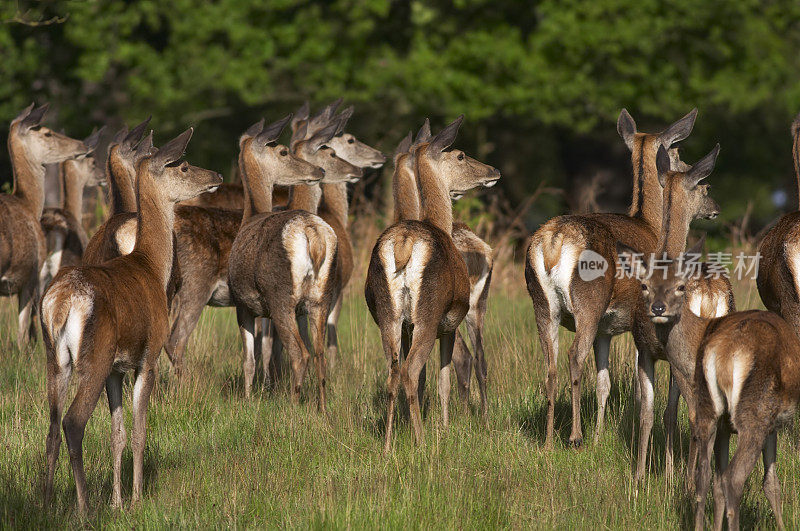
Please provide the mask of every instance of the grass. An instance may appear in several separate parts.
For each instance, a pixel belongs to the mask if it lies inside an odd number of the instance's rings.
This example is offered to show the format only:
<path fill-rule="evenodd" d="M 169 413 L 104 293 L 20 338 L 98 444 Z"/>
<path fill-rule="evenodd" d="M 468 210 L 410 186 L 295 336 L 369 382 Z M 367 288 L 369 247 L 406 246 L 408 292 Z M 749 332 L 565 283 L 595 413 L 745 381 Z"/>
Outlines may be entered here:
<path fill-rule="evenodd" d="M 486 427 L 474 412 L 460 412 L 454 388 L 450 429 L 442 430 L 435 381 L 439 355 L 430 357 L 424 425 L 427 445 L 415 447 L 407 413 L 399 415 L 393 453 L 382 456 L 385 410 L 385 364 L 378 334 L 362 300 L 363 279 L 357 276 L 348 289 L 341 320 L 339 362 L 331 377 L 328 418 L 316 412 L 313 375 L 306 382 L 304 403 L 291 406 L 284 377 L 273 390 L 259 389 L 250 401 L 243 398 L 239 341 L 232 309 L 206 309 L 187 351 L 189 380 L 179 389 L 173 385 L 168 361 L 162 355 L 160 377 L 149 409 L 143 502 L 121 511 L 111 509 L 110 415 L 103 397 L 88 425 L 84 445 L 90 512 L 85 521 L 75 513 L 75 491 L 64 443 L 57 472 L 53 508 L 41 510 L 45 438 L 48 425 L 43 347 L 21 353 L 15 346 L 16 317 L 11 300 L 0 300 L 0 527 L 211 527 L 494 528 L 498 527 L 663 528 L 687 527 L 692 521 L 692 503 L 681 481 L 667 482 L 663 473 L 664 433 L 660 420 L 665 404 L 667 373 L 665 365 L 658 367 L 656 418 L 646 482 L 636 489 L 632 482 L 636 417 L 632 396 L 633 346 L 629 335 L 616 338 L 612 344 L 612 390 L 604 435 L 594 444 L 595 406 L 593 362 L 588 362 L 582 399 L 585 446 L 579 451 L 565 448 L 571 421 L 565 354 L 570 334 L 562 330 L 556 449 L 543 450 L 545 403 L 543 392 L 544 362 L 539 348 L 532 307 L 523 286 L 521 267 L 513 266 L 496 274 L 486 326 L 486 347 L 489 364 L 490 420 Z M 778 473 L 782 483 L 785 522 L 790 529 L 800 526 L 800 462 L 796 448 L 799 432 L 792 426 L 780 434 Z M 774 528 L 775 521 L 761 489 L 761 463 L 747 484 L 741 520 L 745 527 Z M 679 478 L 687 455 L 689 429 L 682 405 L 677 464 Z M 129 446 L 123 458 L 123 497 L 130 501 L 132 460 Z M 737 300 L 742 308 L 755 306 L 758 299 L 752 284 L 740 285 Z M 126 427 L 130 434 L 130 382 L 125 389 Z M 473 383 L 472 405 L 477 404 L 477 384 Z"/>

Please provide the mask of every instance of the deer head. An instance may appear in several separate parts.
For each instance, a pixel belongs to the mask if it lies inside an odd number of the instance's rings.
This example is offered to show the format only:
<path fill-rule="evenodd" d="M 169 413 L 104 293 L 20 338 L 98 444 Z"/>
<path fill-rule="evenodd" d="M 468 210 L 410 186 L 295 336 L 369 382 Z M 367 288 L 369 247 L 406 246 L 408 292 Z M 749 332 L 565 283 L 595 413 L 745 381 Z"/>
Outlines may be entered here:
<path fill-rule="evenodd" d="M 242 154 L 245 159 L 250 161 L 256 166 L 258 175 L 268 176 L 274 184 L 286 186 L 315 183 L 321 180 L 325 174 L 324 170 L 298 157 L 290 151 L 288 147 L 278 143 L 278 139 L 291 118 L 291 114 L 286 117 L 271 124 L 264 126 L 260 132 L 251 138 L 242 141 Z M 250 183 L 251 188 L 255 183 Z"/>
<path fill-rule="evenodd" d="M 690 221 L 697 219 L 715 219 L 720 212 L 720 208 L 716 201 L 709 196 L 711 189 L 711 184 L 701 184 L 713 171 L 720 148 L 718 143 L 708 155 L 684 171 L 671 171 L 672 161 L 664 147 L 660 146 L 657 156 L 657 164 L 659 181 L 664 189 L 664 196 L 670 199 L 665 207 L 674 205 L 679 206 L 687 219 L 683 220 L 687 226 Z M 665 216 L 669 212 L 665 209 Z"/>
<path fill-rule="evenodd" d="M 41 123 L 50 105 L 45 104 L 35 109 L 33 103 L 11 122 L 9 137 L 9 148 L 12 152 L 19 145 L 24 151 L 27 159 L 39 165 L 58 163 L 85 154 L 87 150 L 83 142 L 52 130 Z"/>
<path fill-rule="evenodd" d="M 362 177 L 362 169 L 339 157 L 337 151 L 330 147 L 329 143 L 336 133 L 339 127 L 339 123 L 333 122 L 312 135 L 311 137 L 296 144 L 295 151 L 300 158 L 324 170 L 323 182 L 329 183 L 346 182 L 356 182 Z M 297 130 L 297 134 L 304 136 L 308 124 L 301 124 Z"/>
<path fill-rule="evenodd" d="M 152 156 L 156 151 L 152 143 L 152 129 L 148 136 L 142 139 L 144 133 L 151 119 L 149 117 L 129 131 L 126 126 L 116 133 L 108 148 L 108 159 L 111 169 L 118 175 L 130 175 L 132 186 L 136 168 L 139 161 L 146 157 Z"/>
<path fill-rule="evenodd" d="M 430 168 L 437 174 L 449 192 L 452 199 L 458 199 L 467 191 L 478 186 L 489 187 L 494 186 L 499 180 L 501 176 L 499 170 L 470 157 L 460 150 L 450 148 L 456 137 L 463 119 L 463 114 L 427 142 L 423 142 L 411 151 L 420 165 Z"/>
<path fill-rule="evenodd" d="M 161 190 L 167 200 L 173 203 L 190 199 L 202 193 L 214 191 L 222 182 L 222 176 L 216 172 L 191 165 L 182 160 L 186 147 L 193 133 L 193 128 L 189 129 L 160 148 L 151 157 L 144 159 L 138 167 L 146 169 L 147 173 Z"/>
<path fill-rule="evenodd" d="M 105 172 L 103 168 L 97 164 L 95 154 L 99 139 L 105 129 L 105 125 L 100 130 L 95 129 L 90 136 L 83 140 L 87 152 L 75 158 L 64 161 L 64 170 L 77 178 L 76 184 L 81 188 L 89 186 L 101 185 L 105 185 Z"/>
<path fill-rule="evenodd" d="M 383 166 L 386 161 L 386 156 L 378 150 L 371 147 L 358 140 L 355 136 L 344 131 L 346 125 L 353 113 L 353 107 L 350 106 L 334 119 L 338 121 L 338 126 L 334 135 L 326 144 L 333 149 L 339 157 L 352 164 L 361 168 L 379 168 Z"/>

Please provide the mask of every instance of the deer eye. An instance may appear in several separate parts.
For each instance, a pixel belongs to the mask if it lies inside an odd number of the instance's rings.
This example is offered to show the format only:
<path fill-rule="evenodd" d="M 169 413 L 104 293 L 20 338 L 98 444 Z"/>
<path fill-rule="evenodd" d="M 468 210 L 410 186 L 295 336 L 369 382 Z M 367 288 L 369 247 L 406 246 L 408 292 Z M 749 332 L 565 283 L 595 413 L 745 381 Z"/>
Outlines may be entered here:
<path fill-rule="evenodd" d="M 332 151 L 330 155 L 331 157 L 332 158 L 336 158 L 336 154 L 333 152 Z"/>
<path fill-rule="evenodd" d="M 713 187 L 709 184 L 707 185 L 706 186 L 706 193 L 710 193 L 710 192 L 712 188 Z"/>
<path fill-rule="evenodd" d="M 44 133 L 44 136 L 47 137 L 51 137 L 52 135 L 52 133 L 48 131 L 49 132 Z"/>
<path fill-rule="evenodd" d="M 464 160 L 464 153 L 462 152 L 458 155 L 457 159 L 460 161 Z"/>
<path fill-rule="evenodd" d="M 283 156 L 287 156 L 288 154 L 288 150 L 286 149 L 284 149 L 280 151 L 280 155 Z"/>
<path fill-rule="evenodd" d="M 641 284 L 641 287 L 643 291 L 647 291 L 648 289 L 647 285 L 645 284 Z"/>
<path fill-rule="evenodd" d="M 352 144 L 354 143 L 354 139 L 352 138 L 350 138 L 347 140 L 348 144 Z"/>
<path fill-rule="evenodd" d="M 188 172 L 188 166 L 186 165 L 182 165 L 181 167 L 181 171 L 185 173 Z"/>
<path fill-rule="evenodd" d="M 684 292 L 685 290 L 685 285 L 681 285 L 677 287 L 676 291 L 680 292 Z"/>

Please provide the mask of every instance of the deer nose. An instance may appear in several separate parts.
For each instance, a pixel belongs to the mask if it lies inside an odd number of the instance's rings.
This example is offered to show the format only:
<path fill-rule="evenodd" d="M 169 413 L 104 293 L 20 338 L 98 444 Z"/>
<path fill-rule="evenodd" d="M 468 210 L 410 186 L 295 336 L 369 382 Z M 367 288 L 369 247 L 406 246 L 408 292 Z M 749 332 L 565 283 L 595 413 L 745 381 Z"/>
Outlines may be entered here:
<path fill-rule="evenodd" d="M 653 314 L 653 315 L 658 316 L 662 315 L 665 312 L 666 308 L 665 304 L 663 302 L 655 301 L 651 306 L 651 310 Z"/>

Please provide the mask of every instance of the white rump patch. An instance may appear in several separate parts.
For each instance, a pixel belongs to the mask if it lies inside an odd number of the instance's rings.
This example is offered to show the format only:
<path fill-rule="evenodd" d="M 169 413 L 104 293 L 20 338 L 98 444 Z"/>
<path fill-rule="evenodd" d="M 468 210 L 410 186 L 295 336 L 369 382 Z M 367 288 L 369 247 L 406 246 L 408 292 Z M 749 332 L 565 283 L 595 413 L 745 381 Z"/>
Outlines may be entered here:
<path fill-rule="evenodd" d="M 119 251 L 121 255 L 126 255 L 131 253 L 135 245 L 137 228 L 138 224 L 136 219 L 130 219 L 121 225 L 116 232 L 115 239 Z"/>
<path fill-rule="evenodd" d="M 713 403 L 716 416 L 719 417 L 725 412 L 725 402 L 717 380 L 716 355 L 713 351 L 708 351 L 704 363 L 704 371 L 710 395 Z"/>
<path fill-rule="evenodd" d="M 390 239 L 385 241 L 380 251 L 380 256 L 387 278 L 388 288 L 392 298 L 394 313 L 398 316 L 402 315 L 407 321 L 414 321 L 417 304 L 421 293 L 424 268 L 428 262 L 431 252 L 428 244 L 425 240 L 417 239 L 412 245 L 411 255 L 407 264 L 402 270 L 398 271 L 394 259 L 394 241 Z"/>
<path fill-rule="evenodd" d="M 315 216 L 312 222 L 324 241 L 325 256 L 317 277 L 315 273 L 309 250 L 309 242 L 306 233 L 306 229 L 309 225 L 309 219 L 304 216 L 297 216 L 288 221 L 282 231 L 282 242 L 286 250 L 290 262 L 293 292 L 293 296 L 299 300 L 306 298 L 313 300 L 320 300 L 330 273 L 337 240 L 332 228 L 320 218 Z"/>
<path fill-rule="evenodd" d="M 574 313 L 570 293 L 570 289 L 573 273 L 576 267 L 581 249 L 566 242 L 562 244 L 560 258 L 549 273 L 545 270 L 543 253 L 540 245 L 534 249 L 534 268 L 542 288 L 549 303 L 552 315 L 558 315 L 560 306 L 567 310 L 570 314 Z"/>

